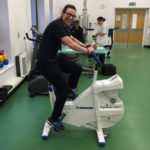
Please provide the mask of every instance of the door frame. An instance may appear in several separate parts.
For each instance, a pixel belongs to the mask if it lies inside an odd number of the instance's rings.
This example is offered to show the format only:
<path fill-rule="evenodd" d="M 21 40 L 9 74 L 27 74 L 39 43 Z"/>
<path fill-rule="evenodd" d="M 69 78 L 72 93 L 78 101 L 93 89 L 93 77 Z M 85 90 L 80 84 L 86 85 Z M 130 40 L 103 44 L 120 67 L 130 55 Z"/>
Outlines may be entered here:
<path fill-rule="evenodd" d="M 150 12 L 150 8 L 146 7 L 115 7 L 114 10 L 114 27 L 115 25 L 115 19 L 116 9 L 145 9 L 145 19 L 144 23 L 143 36 L 142 42 L 142 46 L 143 48 L 147 40 L 145 39 L 149 38 L 147 36 L 148 25 L 148 21 L 150 16 L 149 17 Z"/>

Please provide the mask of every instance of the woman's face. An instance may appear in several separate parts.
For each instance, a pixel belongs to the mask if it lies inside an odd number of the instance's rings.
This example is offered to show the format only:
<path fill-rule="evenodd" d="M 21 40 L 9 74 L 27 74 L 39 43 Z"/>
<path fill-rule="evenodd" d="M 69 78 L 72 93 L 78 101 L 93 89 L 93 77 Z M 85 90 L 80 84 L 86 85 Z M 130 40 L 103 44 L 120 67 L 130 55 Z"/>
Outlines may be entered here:
<path fill-rule="evenodd" d="M 76 29 L 77 28 L 79 27 L 79 23 L 75 23 L 74 25 Z"/>
<path fill-rule="evenodd" d="M 62 18 L 65 25 L 70 25 L 75 18 L 76 16 L 76 11 L 74 9 L 70 8 L 68 8 L 65 13 L 62 13 Z"/>
<path fill-rule="evenodd" d="M 100 25 L 104 24 L 102 23 L 104 22 L 99 20 L 96 22 Z"/>

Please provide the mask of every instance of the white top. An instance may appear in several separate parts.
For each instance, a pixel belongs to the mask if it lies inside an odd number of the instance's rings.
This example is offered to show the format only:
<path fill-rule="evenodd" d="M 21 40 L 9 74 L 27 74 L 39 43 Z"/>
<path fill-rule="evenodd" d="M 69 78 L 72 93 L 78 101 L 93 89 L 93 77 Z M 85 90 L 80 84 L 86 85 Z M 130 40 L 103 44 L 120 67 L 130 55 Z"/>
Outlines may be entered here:
<path fill-rule="evenodd" d="M 105 35 L 103 36 L 97 36 L 96 39 L 96 43 L 105 46 L 103 45 L 108 45 L 108 26 L 104 21 L 102 25 L 97 25 L 95 32 L 96 33 L 105 33 Z"/>

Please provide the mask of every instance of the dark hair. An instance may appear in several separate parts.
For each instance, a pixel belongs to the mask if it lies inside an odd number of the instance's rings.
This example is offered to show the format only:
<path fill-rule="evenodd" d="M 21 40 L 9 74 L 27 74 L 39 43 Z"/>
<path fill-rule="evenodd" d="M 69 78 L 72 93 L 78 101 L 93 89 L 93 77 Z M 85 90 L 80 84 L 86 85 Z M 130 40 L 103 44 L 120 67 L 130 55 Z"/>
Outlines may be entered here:
<path fill-rule="evenodd" d="M 100 17 L 97 18 L 97 21 L 105 21 L 106 19 L 100 16 Z"/>
<path fill-rule="evenodd" d="M 74 5 L 69 4 L 65 5 L 65 6 L 62 11 L 62 13 L 65 13 L 68 8 L 74 9 L 76 12 L 76 7 Z"/>
<path fill-rule="evenodd" d="M 75 24 L 79 24 L 79 20 L 75 20 L 74 22 Z"/>

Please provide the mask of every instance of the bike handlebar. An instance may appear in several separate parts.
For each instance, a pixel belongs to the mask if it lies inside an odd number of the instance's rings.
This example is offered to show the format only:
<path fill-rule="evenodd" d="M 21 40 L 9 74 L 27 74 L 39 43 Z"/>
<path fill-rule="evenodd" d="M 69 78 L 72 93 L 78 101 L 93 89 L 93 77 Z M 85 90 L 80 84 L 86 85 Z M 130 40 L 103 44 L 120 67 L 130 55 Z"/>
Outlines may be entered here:
<path fill-rule="evenodd" d="M 100 61 L 98 56 L 93 52 L 91 54 L 97 63 L 100 68 L 102 65 Z"/>
<path fill-rule="evenodd" d="M 27 32 L 26 35 L 26 36 L 28 40 L 40 43 L 40 40 L 37 40 L 36 38 L 36 40 L 29 37 Z"/>

